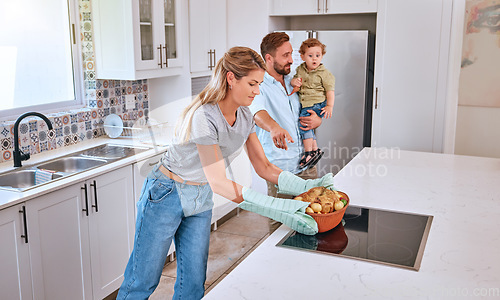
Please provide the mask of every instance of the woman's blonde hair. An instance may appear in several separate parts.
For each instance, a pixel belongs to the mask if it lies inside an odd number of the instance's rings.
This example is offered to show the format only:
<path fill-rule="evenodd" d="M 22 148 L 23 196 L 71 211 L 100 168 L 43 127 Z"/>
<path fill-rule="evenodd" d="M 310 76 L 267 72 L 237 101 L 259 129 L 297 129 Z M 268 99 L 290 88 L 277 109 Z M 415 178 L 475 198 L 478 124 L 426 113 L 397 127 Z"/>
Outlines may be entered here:
<path fill-rule="evenodd" d="M 253 50 L 247 47 L 233 47 L 227 51 L 217 63 L 214 72 L 210 81 L 204 89 L 193 100 L 184 110 L 176 127 L 176 134 L 179 138 L 180 142 L 184 143 L 189 141 L 190 136 L 192 119 L 195 111 L 202 105 L 207 104 L 216 104 L 225 98 L 228 90 L 227 76 L 228 72 L 232 72 L 237 80 L 248 75 L 252 71 L 258 69 L 266 70 L 265 63 L 259 54 Z"/>

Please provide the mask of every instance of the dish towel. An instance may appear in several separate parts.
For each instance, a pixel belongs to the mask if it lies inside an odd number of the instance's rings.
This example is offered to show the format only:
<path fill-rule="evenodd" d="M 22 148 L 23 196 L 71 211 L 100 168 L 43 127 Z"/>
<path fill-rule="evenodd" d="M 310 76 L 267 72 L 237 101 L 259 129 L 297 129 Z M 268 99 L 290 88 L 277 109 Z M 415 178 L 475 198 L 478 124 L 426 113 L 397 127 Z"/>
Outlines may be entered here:
<path fill-rule="evenodd" d="M 54 171 L 47 170 L 41 169 L 37 169 L 35 172 L 35 185 L 41 184 L 49 181 L 52 180 L 52 176 L 54 172 Z"/>
<path fill-rule="evenodd" d="M 243 187 L 243 194 L 244 201 L 237 206 L 240 208 L 251 211 L 270 218 L 286 225 L 300 233 L 308 235 L 315 235 L 318 231 L 318 227 L 316 221 L 304 212 L 309 203 L 296 200 L 271 197 L 257 192 L 247 187 Z"/>
<path fill-rule="evenodd" d="M 288 171 L 282 171 L 278 178 L 278 193 L 296 196 L 305 192 L 314 187 L 322 186 L 332 190 L 337 190 L 334 186 L 333 179 L 333 174 L 329 173 L 320 178 L 315 179 L 311 179 L 305 180 L 295 175 Z"/>

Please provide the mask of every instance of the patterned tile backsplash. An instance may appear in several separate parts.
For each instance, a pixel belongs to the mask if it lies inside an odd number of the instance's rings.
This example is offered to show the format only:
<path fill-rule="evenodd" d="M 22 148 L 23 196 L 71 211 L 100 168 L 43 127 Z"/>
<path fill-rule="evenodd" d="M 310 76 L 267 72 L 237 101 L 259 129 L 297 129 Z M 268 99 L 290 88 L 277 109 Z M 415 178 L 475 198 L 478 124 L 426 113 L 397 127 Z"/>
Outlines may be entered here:
<path fill-rule="evenodd" d="M 104 135 L 103 123 L 106 116 L 110 114 L 118 114 L 122 119 L 125 126 L 132 126 L 135 121 L 143 117 L 147 117 L 149 109 L 147 80 L 128 81 L 120 80 L 101 80 L 95 78 L 95 58 L 92 37 L 91 4 L 90 0 L 79 0 L 80 24 L 83 65 L 83 75 L 85 86 L 85 98 L 87 102 L 87 108 L 59 112 L 46 115 L 52 123 L 53 130 L 48 130 L 46 123 L 37 117 L 23 119 L 19 127 L 19 144 L 22 151 L 26 153 L 34 154 L 59 148 L 78 143 L 85 140 L 96 138 Z M 11 160 L 14 147 L 14 134 L 13 129 L 15 120 L 0 123 L 0 130 L 1 152 L 0 162 Z M 125 95 L 135 94 L 135 107 L 126 109 L 125 101 Z"/>

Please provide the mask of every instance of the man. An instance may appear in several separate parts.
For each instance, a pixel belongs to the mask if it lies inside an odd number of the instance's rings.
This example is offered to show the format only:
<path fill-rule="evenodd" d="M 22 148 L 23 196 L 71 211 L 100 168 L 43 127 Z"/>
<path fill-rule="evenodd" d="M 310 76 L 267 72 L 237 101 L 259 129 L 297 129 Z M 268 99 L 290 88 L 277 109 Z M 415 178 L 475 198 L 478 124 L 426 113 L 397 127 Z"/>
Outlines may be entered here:
<path fill-rule="evenodd" d="M 266 64 L 267 70 L 263 82 L 260 86 L 260 94 L 255 97 L 250 107 L 257 125 L 257 135 L 270 162 L 282 169 L 293 173 L 304 179 L 317 178 L 317 170 L 315 166 L 307 169 L 300 168 L 299 163 L 303 147 L 299 132 L 299 117 L 300 105 L 297 93 L 289 96 L 293 88 L 290 84 L 291 76 L 287 76 L 290 72 L 290 67 L 293 62 L 292 55 L 292 47 L 287 34 L 282 32 L 274 32 L 265 36 L 261 43 L 261 54 Z M 310 110 L 311 116 L 300 118 L 300 122 L 302 130 L 308 130 L 316 128 L 321 124 L 322 119 L 314 111 Z M 278 197 L 277 189 L 274 184 L 267 182 L 269 196 Z M 281 224 L 271 224 L 271 230 L 275 229 Z M 279 197 L 284 198 L 290 197 L 280 193 Z"/>

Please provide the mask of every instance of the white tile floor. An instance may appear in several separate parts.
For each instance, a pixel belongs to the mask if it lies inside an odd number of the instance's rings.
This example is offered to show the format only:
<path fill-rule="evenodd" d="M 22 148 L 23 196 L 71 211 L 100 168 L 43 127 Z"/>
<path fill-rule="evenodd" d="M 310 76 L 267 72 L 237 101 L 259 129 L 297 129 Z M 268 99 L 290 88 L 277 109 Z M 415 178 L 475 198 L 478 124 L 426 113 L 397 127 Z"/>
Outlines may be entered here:
<path fill-rule="evenodd" d="M 268 218 L 259 215 L 251 212 L 240 210 L 238 214 L 226 221 L 211 233 L 209 255 L 207 271 L 207 279 L 205 285 L 206 293 L 225 277 L 229 273 L 269 235 L 269 231 Z M 173 295 L 173 288 L 176 278 L 176 260 L 166 264 L 162 274 L 159 285 L 150 298 L 151 300 L 167 299 L 171 299 Z M 112 293 L 106 300 L 115 298 L 117 293 Z"/>

